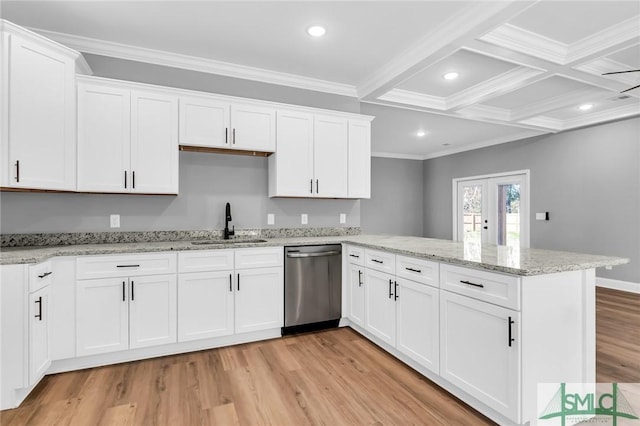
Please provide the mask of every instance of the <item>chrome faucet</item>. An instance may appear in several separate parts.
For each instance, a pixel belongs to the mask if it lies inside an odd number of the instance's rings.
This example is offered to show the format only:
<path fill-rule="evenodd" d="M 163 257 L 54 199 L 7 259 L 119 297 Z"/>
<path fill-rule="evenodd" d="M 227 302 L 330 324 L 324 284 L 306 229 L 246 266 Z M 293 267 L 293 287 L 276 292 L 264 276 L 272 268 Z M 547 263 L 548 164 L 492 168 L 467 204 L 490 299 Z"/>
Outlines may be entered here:
<path fill-rule="evenodd" d="M 229 230 L 228 225 L 231 220 L 232 222 L 231 210 L 230 203 L 226 203 L 225 218 L 224 239 L 228 241 L 229 237 L 235 235 L 235 226 L 233 226 L 232 230 Z"/>

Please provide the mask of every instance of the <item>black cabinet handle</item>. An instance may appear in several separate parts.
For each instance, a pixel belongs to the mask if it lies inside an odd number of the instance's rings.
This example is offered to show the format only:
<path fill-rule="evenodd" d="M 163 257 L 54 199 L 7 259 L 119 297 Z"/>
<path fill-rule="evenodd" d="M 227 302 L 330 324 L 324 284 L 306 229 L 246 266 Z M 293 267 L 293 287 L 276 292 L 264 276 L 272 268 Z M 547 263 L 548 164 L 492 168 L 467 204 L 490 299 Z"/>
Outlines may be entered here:
<path fill-rule="evenodd" d="M 42 297 L 39 297 L 34 303 L 38 304 L 39 307 L 38 312 L 40 312 L 33 317 L 40 319 L 38 320 L 41 321 L 42 321 Z"/>
<path fill-rule="evenodd" d="M 228 144 L 228 128 L 225 128 L 225 144 Z"/>
<path fill-rule="evenodd" d="M 421 270 L 408 267 L 405 268 L 405 269 L 412 272 L 420 273 L 422 272 Z"/>
<path fill-rule="evenodd" d="M 132 189 L 135 189 L 135 171 L 132 171 Z"/>
<path fill-rule="evenodd" d="M 16 177 L 15 175 L 16 182 L 19 182 L 20 180 L 20 163 L 18 159 L 16 162 Z"/>
<path fill-rule="evenodd" d="M 514 321 L 513 321 L 511 316 L 509 316 L 508 319 L 508 346 L 510 347 L 512 346 L 512 342 L 515 340 L 512 336 L 512 324 L 514 324 Z"/>
<path fill-rule="evenodd" d="M 232 286 L 232 274 L 229 274 L 229 291 L 231 292 L 233 291 Z"/>
<path fill-rule="evenodd" d="M 126 300 L 126 283 L 124 280 L 122 283 L 122 301 L 125 302 Z"/>
<path fill-rule="evenodd" d="M 240 291 L 240 275 L 238 272 L 237 277 L 237 291 Z"/>
<path fill-rule="evenodd" d="M 313 194 L 313 179 L 310 179 L 310 193 Z"/>
<path fill-rule="evenodd" d="M 390 278 L 389 281 L 389 297 L 390 299 L 393 297 L 392 286 L 393 282 Z"/>
<path fill-rule="evenodd" d="M 371 261 L 377 263 L 382 264 L 385 262 L 375 259 L 371 259 Z"/>
<path fill-rule="evenodd" d="M 140 267 L 140 265 L 138 264 L 127 264 L 123 265 L 118 265 L 115 267 L 120 268 L 125 268 Z"/>
<path fill-rule="evenodd" d="M 468 281 L 462 280 L 460 280 L 460 284 L 461 283 L 477 287 L 482 288 L 484 288 L 484 286 L 483 284 L 479 284 Z"/>
<path fill-rule="evenodd" d="M 349 255 L 349 256 L 355 258 L 359 258 L 359 256 L 358 255 L 350 254 Z"/>
<path fill-rule="evenodd" d="M 125 169 L 124 174 L 124 188 L 127 189 L 127 172 Z"/>
<path fill-rule="evenodd" d="M 362 271 L 358 270 L 358 279 L 359 287 L 363 286 L 362 285 Z"/>
<path fill-rule="evenodd" d="M 398 293 L 398 285 L 397 281 L 394 281 L 395 286 L 394 291 L 394 300 L 397 300 L 399 298 Z"/>
<path fill-rule="evenodd" d="M 236 130 L 234 127 L 232 131 L 232 136 L 233 144 L 236 144 Z"/>
<path fill-rule="evenodd" d="M 316 179 L 316 194 L 320 193 L 319 192 L 319 179 Z"/>
<path fill-rule="evenodd" d="M 131 300 L 133 301 L 135 300 L 134 293 L 134 282 L 135 281 L 131 280 Z"/>
<path fill-rule="evenodd" d="M 38 278 L 42 279 L 52 274 L 52 271 L 48 271 L 50 272 L 46 272 L 41 275 L 38 275 Z"/>

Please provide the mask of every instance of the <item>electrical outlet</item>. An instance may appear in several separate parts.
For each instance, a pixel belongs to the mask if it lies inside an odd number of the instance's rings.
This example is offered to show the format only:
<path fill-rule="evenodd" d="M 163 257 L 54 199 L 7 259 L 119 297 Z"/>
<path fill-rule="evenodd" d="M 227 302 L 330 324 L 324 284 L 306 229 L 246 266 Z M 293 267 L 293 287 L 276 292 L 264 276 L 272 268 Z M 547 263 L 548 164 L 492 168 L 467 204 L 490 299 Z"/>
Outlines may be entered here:
<path fill-rule="evenodd" d="M 340 224 L 345 224 L 346 222 L 346 214 L 342 213 L 341 213 L 339 217 Z"/>
<path fill-rule="evenodd" d="M 113 228 L 120 228 L 120 215 L 116 214 L 111 214 L 110 217 L 110 227 Z"/>
<path fill-rule="evenodd" d="M 267 217 L 267 224 L 270 225 L 274 225 L 275 223 L 275 215 L 273 214 L 268 214 Z"/>
<path fill-rule="evenodd" d="M 301 214 L 301 224 L 305 225 L 308 224 L 308 215 L 306 214 Z"/>

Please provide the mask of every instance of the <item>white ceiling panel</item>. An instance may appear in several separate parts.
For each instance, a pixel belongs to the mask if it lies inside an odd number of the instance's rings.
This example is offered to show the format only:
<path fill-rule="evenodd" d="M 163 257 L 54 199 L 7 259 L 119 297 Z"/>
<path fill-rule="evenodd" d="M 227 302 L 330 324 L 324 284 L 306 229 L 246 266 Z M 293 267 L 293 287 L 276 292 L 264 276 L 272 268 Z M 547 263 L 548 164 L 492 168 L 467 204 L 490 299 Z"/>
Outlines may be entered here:
<path fill-rule="evenodd" d="M 608 58 L 620 63 L 626 65 L 631 69 L 640 69 L 640 45 L 636 45 L 629 48 L 610 54 Z M 638 25 L 640 26 L 640 21 Z"/>
<path fill-rule="evenodd" d="M 535 33 L 566 44 L 571 44 L 625 20 L 640 14 L 640 1 L 630 0 L 632 1 L 545 1 L 537 3 L 516 17 L 510 20 L 509 23 Z"/>
<path fill-rule="evenodd" d="M 441 97 L 447 97 L 455 93 L 481 83 L 491 78 L 515 68 L 515 64 L 470 51 L 465 49 L 461 49 L 450 56 L 425 69 L 398 86 L 399 89 Z M 444 80 L 443 74 L 454 71 L 460 74 L 456 80 Z"/>

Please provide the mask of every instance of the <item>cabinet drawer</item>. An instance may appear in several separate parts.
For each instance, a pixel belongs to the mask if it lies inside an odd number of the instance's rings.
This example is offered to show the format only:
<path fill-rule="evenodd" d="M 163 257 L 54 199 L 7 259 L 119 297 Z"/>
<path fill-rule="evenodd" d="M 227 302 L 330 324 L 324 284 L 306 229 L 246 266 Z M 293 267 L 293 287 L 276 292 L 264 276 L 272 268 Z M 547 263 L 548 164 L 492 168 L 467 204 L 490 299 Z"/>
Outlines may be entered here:
<path fill-rule="evenodd" d="M 89 279 L 113 277 L 151 275 L 175 273 L 177 269 L 177 258 L 176 253 L 146 253 L 144 254 L 110 255 L 106 256 L 86 256 L 78 257 L 76 261 L 76 279 Z"/>
<path fill-rule="evenodd" d="M 206 250 L 202 251 L 194 251 L 178 253 L 178 273 L 193 272 L 217 271 L 228 270 L 233 270 L 234 266 L 234 250 Z"/>
<path fill-rule="evenodd" d="M 364 266 L 364 248 L 356 246 L 347 245 L 345 248 L 347 258 L 347 262 L 355 265 Z"/>
<path fill-rule="evenodd" d="M 439 287 L 439 264 L 428 260 L 396 255 L 396 276 L 436 287 Z"/>
<path fill-rule="evenodd" d="M 29 292 L 31 293 L 36 291 L 50 284 L 53 278 L 52 273 L 52 261 L 47 261 L 34 265 L 29 266 Z"/>
<path fill-rule="evenodd" d="M 275 267 L 283 265 L 283 247 L 271 247 L 267 248 L 257 248 L 235 249 L 235 269 L 243 269 L 267 267 Z"/>
<path fill-rule="evenodd" d="M 395 255 L 390 253 L 374 250 L 369 249 L 365 249 L 365 266 L 372 269 L 391 274 L 395 274 Z"/>
<path fill-rule="evenodd" d="M 518 310 L 520 309 L 520 278 L 516 276 L 505 275 L 446 264 L 440 264 L 440 287 L 443 289 L 508 308 Z"/>

